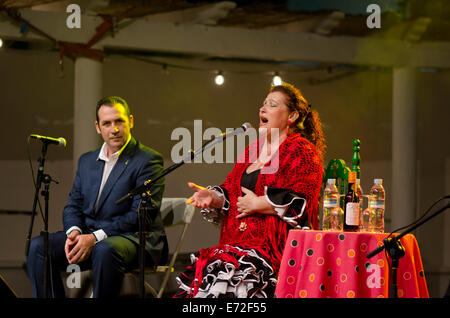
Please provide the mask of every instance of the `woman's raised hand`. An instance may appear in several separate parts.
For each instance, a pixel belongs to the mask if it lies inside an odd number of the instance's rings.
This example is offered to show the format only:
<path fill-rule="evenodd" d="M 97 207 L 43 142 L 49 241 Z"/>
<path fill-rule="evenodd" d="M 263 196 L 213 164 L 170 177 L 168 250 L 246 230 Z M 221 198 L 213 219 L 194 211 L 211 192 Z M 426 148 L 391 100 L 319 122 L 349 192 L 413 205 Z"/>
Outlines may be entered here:
<path fill-rule="evenodd" d="M 188 182 L 188 186 L 193 190 L 196 192 L 186 201 L 186 204 L 191 204 L 195 207 L 204 209 L 205 208 L 209 207 L 213 201 L 213 196 L 210 190 L 201 186 L 195 184 L 191 182 Z"/>

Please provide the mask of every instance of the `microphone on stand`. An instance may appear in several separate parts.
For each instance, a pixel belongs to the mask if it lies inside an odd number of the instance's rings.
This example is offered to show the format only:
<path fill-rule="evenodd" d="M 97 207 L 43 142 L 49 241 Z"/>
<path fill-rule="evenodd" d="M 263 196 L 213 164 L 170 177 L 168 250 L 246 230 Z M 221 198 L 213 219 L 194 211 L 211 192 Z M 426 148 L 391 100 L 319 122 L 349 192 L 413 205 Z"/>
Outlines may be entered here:
<path fill-rule="evenodd" d="M 66 147 L 66 141 L 65 139 L 61 137 L 59 138 L 55 138 L 44 136 L 33 134 L 30 135 L 31 138 L 40 140 L 45 143 L 48 144 L 53 144 L 59 146 Z"/>
<path fill-rule="evenodd" d="M 114 203 L 120 204 L 124 201 L 144 192 L 150 188 L 155 182 L 161 178 L 179 167 L 184 164 L 188 161 L 194 159 L 194 157 L 202 152 L 213 144 L 224 140 L 229 137 L 240 134 L 246 131 L 253 126 L 249 123 L 245 123 L 231 131 L 223 133 L 217 136 L 203 144 L 200 148 L 194 151 L 191 150 L 188 156 L 187 156 L 178 163 L 176 163 L 162 171 L 161 174 L 154 179 L 145 181 L 144 184 L 137 187 L 121 198 Z"/>
<path fill-rule="evenodd" d="M 222 137 L 223 139 L 240 134 L 245 132 L 250 128 L 252 127 L 250 123 L 246 122 L 239 127 L 231 131 L 225 132 L 215 138 L 219 138 Z"/>
<path fill-rule="evenodd" d="M 227 132 L 225 132 L 206 141 L 200 148 L 195 150 L 191 150 L 189 155 L 181 161 L 189 161 L 199 154 L 212 147 L 216 144 L 222 142 L 229 137 L 235 136 L 245 132 L 250 128 L 252 127 L 250 123 L 247 122 L 236 128 Z"/>

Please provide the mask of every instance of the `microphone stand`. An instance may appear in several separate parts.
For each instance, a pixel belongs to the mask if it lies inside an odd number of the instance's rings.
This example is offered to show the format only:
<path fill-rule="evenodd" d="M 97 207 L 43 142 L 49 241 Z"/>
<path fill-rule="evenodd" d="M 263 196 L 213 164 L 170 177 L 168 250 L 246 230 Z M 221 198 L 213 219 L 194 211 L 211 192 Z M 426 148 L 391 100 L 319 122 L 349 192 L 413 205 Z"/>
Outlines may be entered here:
<path fill-rule="evenodd" d="M 44 230 L 39 234 L 43 236 L 44 244 L 44 252 L 43 285 L 45 298 L 48 298 L 48 291 L 47 287 L 49 275 L 52 282 L 51 271 L 48 270 L 51 266 L 50 249 L 49 242 L 48 221 L 49 199 L 50 182 L 53 181 L 58 184 L 59 182 L 52 179 L 50 175 L 44 173 L 44 169 L 48 143 L 44 141 L 42 146 L 40 159 L 38 159 L 39 165 L 36 178 L 34 200 L 31 215 L 31 220 L 25 248 L 25 255 L 28 256 L 31 239 L 36 211 L 38 201 L 39 193 L 44 196 L 45 204 L 44 214 L 43 218 L 44 224 Z M 44 191 L 40 191 L 43 182 L 44 184 Z"/>
<path fill-rule="evenodd" d="M 38 201 L 39 194 L 43 178 L 44 172 L 44 167 L 46 158 L 47 148 L 47 143 L 44 142 L 42 145 L 40 158 L 38 159 L 39 165 L 36 178 L 34 199 L 31 214 L 31 220 L 28 235 L 26 241 L 25 251 L 25 255 L 28 256 L 30 243 L 33 229 L 35 214 L 36 216 L 36 209 Z"/>
<path fill-rule="evenodd" d="M 140 284 L 139 288 L 140 292 L 140 297 L 143 298 L 145 297 L 145 286 L 144 282 L 145 276 L 145 251 L 146 223 L 146 218 L 148 210 L 148 199 L 150 199 L 150 203 L 152 207 L 155 207 L 148 192 L 141 193 L 141 198 L 138 210 L 139 224 L 139 252 L 138 256 L 139 264 L 139 278 Z"/>
<path fill-rule="evenodd" d="M 146 217 L 148 210 L 148 200 L 150 200 L 150 205 L 153 207 L 157 206 L 152 202 L 150 189 L 158 180 L 175 170 L 187 162 L 193 160 L 196 156 L 217 143 L 222 141 L 231 135 L 222 134 L 218 137 L 213 138 L 210 140 L 205 142 L 200 148 L 195 151 L 191 150 L 187 156 L 178 163 L 174 164 L 161 172 L 161 174 L 152 180 L 147 180 L 141 185 L 132 190 L 127 194 L 115 202 L 117 205 L 128 199 L 130 199 L 137 195 L 140 195 L 140 202 L 138 211 L 139 215 L 139 257 L 139 267 L 140 271 L 139 278 L 139 283 L 140 297 L 145 299 L 145 257 Z"/>
<path fill-rule="evenodd" d="M 40 232 L 44 239 L 44 273 L 43 277 L 44 281 L 44 292 L 45 298 L 48 298 L 48 292 L 47 287 L 48 281 L 47 277 L 51 276 L 50 277 L 50 282 L 52 282 L 51 261 L 50 248 L 49 241 L 48 220 L 49 200 L 49 196 L 50 182 L 54 182 L 59 185 L 59 181 L 53 179 L 47 174 L 43 174 L 44 180 L 43 179 L 44 184 L 44 189 L 41 193 L 42 196 L 44 196 L 45 203 L 44 216 L 44 230 Z M 53 293 L 53 285 L 51 285 L 52 291 Z M 54 295 L 51 296 L 54 297 Z"/>
<path fill-rule="evenodd" d="M 387 251 L 392 260 L 392 267 L 393 271 L 392 278 L 392 282 L 390 287 L 389 298 L 398 298 L 397 287 L 397 271 L 399 264 L 399 259 L 405 255 L 405 250 L 400 241 L 402 237 L 411 232 L 450 207 L 450 202 L 446 205 L 425 219 L 421 221 L 414 224 L 404 231 L 398 235 L 393 237 L 388 237 L 383 240 L 383 245 L 375 249 L 366 256 L 369 259 L 379 253 L 384 249 Z"/>

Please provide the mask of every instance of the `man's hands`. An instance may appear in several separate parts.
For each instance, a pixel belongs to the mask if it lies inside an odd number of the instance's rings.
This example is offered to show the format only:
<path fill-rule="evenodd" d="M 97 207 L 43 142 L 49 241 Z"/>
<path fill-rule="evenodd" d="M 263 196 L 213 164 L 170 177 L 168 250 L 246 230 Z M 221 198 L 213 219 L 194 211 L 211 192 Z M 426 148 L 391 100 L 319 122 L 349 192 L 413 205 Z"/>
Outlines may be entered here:
<path fill-rule="evenodd" d="M 90 255 L 94 246 L 95 242 L 95 236 L 92 234 L 80 234 L 80 232 L 74 229 L 68 236 L 65 245 L 65 251 L 66 257 L 70 265 L 71 264 L 76 264 L 81 262 L 87 259 Z"/>

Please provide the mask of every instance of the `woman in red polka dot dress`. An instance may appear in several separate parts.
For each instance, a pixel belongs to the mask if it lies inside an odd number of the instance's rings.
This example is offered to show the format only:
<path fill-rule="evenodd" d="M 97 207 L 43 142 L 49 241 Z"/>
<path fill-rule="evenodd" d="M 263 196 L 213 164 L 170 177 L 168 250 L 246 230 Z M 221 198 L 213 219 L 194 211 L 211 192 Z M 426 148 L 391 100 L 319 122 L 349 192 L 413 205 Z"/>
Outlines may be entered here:
<path fill-rule="evenodd" d="M 262 137 L 249 145 L 238 160 L 232 171 L 221 185 L 204 188 L 191 183 L 187 183 L 195 192 L 188 201 L 202 210 L 203 217 L 212 223 L 219 224 L 221 228 L 219 245 L 199 251 L 191 255 L 192 265 L 176 278 L 180 288 L 174 297 L 238 297 L 242 298 L 259 297 L 274 297 L 277 276 L 288 231 L 293 228 L 318 229 L 318 218 L 317 211 L 319 194 L 322 178 L 322 163 L 325 146 L 320 120 L 317 111 L 312 110 L 298 89 L 287 83 L 277 86 L 272 86 L 259 112 L 260 122 L 259 132 Z"/>

